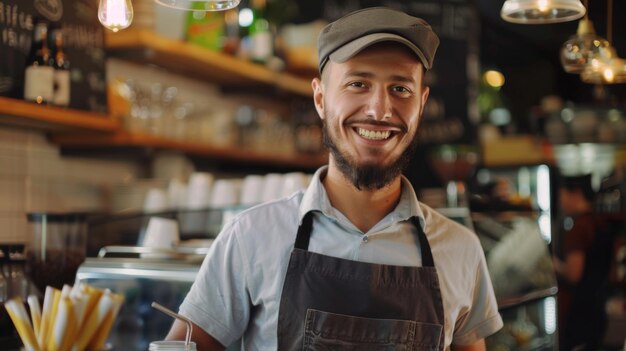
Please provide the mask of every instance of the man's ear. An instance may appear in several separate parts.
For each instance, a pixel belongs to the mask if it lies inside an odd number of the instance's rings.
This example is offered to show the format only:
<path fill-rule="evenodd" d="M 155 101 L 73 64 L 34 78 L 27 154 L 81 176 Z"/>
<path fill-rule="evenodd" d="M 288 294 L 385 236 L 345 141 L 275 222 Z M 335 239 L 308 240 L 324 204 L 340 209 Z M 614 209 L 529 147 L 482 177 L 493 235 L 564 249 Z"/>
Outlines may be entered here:
<path fill-rule="evenodd" d="M 426 85 L 422 87 L 421 100 L 421 108 L 420 115 L 421 117 L 424 111 L 425 105 L 428 99 L 430 90 L 429 86 L 426 86 Z"/>
<path fill-rule="evenodd" d="M 321 119 L 323 119 L 324 113 L 324 86 L 320 78 L 314 78 L 311 84 L 312 84 L 314 104 L 318 114 Z"/>

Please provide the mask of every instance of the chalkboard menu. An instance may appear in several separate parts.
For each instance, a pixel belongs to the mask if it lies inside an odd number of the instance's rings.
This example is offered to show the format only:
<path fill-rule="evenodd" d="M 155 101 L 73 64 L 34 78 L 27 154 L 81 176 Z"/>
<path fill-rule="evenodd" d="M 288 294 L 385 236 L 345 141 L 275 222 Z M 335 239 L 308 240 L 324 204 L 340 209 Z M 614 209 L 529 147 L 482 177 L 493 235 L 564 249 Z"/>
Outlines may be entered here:
<path fill-rule="evenodd" d="M 0 0 L 0 95 L 19 99 L 23 98 L 25 61 L 31 45 L 33 27 L 36 20 L 40 18 L 60 27 L 63 31 L 65 52 L 71 64 L 70 71 L 71 87 L 70 108 L 98 112 L 107 112 L 105 67 L 104 30 L 97 18 L 98 1 L 94 0 Z"/>
<path fill-rule="evenodd" d="M 478 118 L 478 111 L 474 102 L 477 96 L 478 56 L 477 15 L 472 1 L 464 0 L 326 0 L 317 1 L 298 0 L 298 9 L 299 17 L 294 22 L 306 22 L 321 18 L 332 21 L 354 10 L 375 6 L 385 6 L 401 10 L 426 20 L 433 28 L 441 40 L 436 56 L 433 69 L 427 74 L 428 83 L 431 89 L 429 98 L 418 133 L 420 142 L 424 144 L 468 143 L 474 140 L 474 124 Z"/>

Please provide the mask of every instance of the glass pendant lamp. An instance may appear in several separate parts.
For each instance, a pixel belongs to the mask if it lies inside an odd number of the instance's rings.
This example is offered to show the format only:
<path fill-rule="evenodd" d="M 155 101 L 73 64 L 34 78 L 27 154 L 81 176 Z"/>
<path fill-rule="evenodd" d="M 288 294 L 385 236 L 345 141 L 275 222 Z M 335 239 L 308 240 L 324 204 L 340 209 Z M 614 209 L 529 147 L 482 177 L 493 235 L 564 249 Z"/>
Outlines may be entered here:
<path fill-rule="evenodd" d="M 583 82 L 593 84 L 619 84 L 626 83 L 626 60 L 618 58 L 613 47 L 610 47 L 611 55 L 601 55 L 592 59 L 581 73 L 581 78 Z"/>
<path fill-rule="evenodd" d="M 543 24 L 564 22 L 579 19 L 585 14 L 586 10 L 580 0 L 506 0 L 501 10 L 501 17 L 506 21 L 514 23 L 527 24 Z"/>
<path fill-rule="evenodd" d="M 614 47 L 610 46 L 608 48 L 599 50 L 599 55 L 590 59 L 590 60 L 581 73 L 581 78 L 583 82 L 593 84 L 619 84 L 626 83 L 626 60 L 618 57 Z M 609 46 L 612 41 L 612 20 L 613 0 L 609 0 L 607 14 L 607 35 Z"/>
<path fill-rule="evenodd" d="M 595 34 L 594 28 L 592 22 L 587 18 L 582 18 L 579 23 L 577 34 L 569 38 L 562 46 L 560 52 L 560 58 L 562 66 L 567 73 L 580 74 L 593 57 L 598 57 L 601 51 L 606 50 L 610 47 L 609 41 Z"/>
<path fill-rule="evenodd" d="M 158 3 L 165 6 L 178 9 L 200 11 L 198 10 L 211 11 L 223 11 L 231 9 L 237 6 L 240 2 L 240 0 L 154 0 Z"/>

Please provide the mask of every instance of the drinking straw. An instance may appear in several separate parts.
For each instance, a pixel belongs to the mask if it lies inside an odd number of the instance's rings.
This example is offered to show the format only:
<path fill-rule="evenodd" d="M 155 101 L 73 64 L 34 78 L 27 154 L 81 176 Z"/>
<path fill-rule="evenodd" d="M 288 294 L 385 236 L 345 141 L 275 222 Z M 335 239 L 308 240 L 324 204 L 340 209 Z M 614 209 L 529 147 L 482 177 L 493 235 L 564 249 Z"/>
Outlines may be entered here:
<path fill-rule="evenodd" d="M 78 339 L 75 344 L 74 349 L 80 351 L 84 351 L 90 343 L 98 329 L 113 307 L 113 300 L 109 294 L 104 293 L 98 300 L 95 306 L 86 318 L 86 323 L 83 323 Z"/>
<path fill-rule="evenodd" d="M 18 332 L 26 351 L 40 351 L 40 350 L 27 313 L 22 300 L 18 297 L 10 300 L 5 303 L 5 307 Z"/>
<path fill-rule="evenodd" d="M 103 290 L 94 287 L 86 284 L 81 284 L 80 290 L 83 294 L 87 296 L 87 300 L 85 310 L 85 315 L 83 318 L 83 323 L 86 322 L 86 319 L 90 314 L 96 306 L 100 298 L 104 292 Z"/>
<path fill-rule="evenodd" d="M 58 351 L 69 351 L 75 339 L 76 323 L 76 317 L 72 300 L 68 297 L 63 297 L 59 303 L 59 307 L 55 322 L 54 331 L 54 337 L 58 344 Z"/>
<path fill-rule="evenodd" d="M 45 349 L 45 343 L 51 323 L 50 316 L 52 312 L 54 297 L 54 288 L 47 286 L 45 291 L 41 322 L 40 328 L 37 334 L 37 340 L 40 348 L 43 350 Z"/>
<path fill-rule="evenodd" d="M 106 317 L 102 322 L 99 327 L 96 333 L 89 344 L 88 349 L 91 350 L 100 350 L 104 348 L 104 345 L 111 329 L 111 328 L 124 301 L 124 296 L 119 294 L 115 294 L 107 290 L 104 295 L 109 295 L 112 301 L 112 305 L 110 310 Z"/>
<path fill-rule="evenodd" d="M 188 347 L 190 343 L 192 334 L 193 325 L 191 321 L 185 317 L 172 311 L 165 307 L 155 302 L 152 302 L 151 307 L 152 307 L 176 319 L 178 319 L 186 323 L 187 329 L 186 333 L 185 346 Z"/>
<path fill-rule="evenodd" d="M 59 304 L 61 299 L 62 293 L 59 289 L 54 289 L 53 299 L 51 312 L 48 318 L 50 324 L 46 332 L 45 342 L 47 343 L 47 351 L 58 351 L 59 346 L 61 341 L 55 340 L 54 335 L 54 328 L 57 322 L 57 316 L 59 308 Z"/>
<path fill-rule="evenodd" d="M 41 322 L 41 307 L 38 298 L 34 295 L 30 295 L 27 299 L 28 304 L 30 308 L 31 317 L 33 325 L 33 329 L 36 337 L 39 333 Z"/>

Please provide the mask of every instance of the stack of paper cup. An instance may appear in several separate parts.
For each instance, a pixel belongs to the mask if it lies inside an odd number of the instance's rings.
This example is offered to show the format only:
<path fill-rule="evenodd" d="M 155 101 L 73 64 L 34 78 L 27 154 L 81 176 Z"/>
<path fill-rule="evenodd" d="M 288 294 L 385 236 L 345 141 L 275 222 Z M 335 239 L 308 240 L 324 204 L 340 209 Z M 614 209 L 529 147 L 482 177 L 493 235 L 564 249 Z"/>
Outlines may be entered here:
<path fill-rule="evenodd" d="M 142 244 L 142 246 L 160 248 L 172 248 L 178 245 L 180 239 L 178 226 L 178 222 L 173 219 L 158 217 L 150 217 L 148 224 Z"/>
<path fill-rule="evenodd" d="M 243 182 L 239 201 L 241 205 L 249 206 L 257 204 L 262 201 L 262 197 L 264 181 L 264 177 L 260 175 L 249 175 L 244 178 Z"/>
<path fill-rule="evenodd" d="M 207 209 L 210 205 L 210 193 L 214 178 L 211 173 L 196 172 L 191 175 L 189 181 L 187 192 L 187 209 Z"/>
<path fill-rule="evenodd" d="M 282 195 L 282 190 L 284 183 L 283 175 L 276 173 L 270 173 L 265 175 L 262 195 L 262 201 L 265 202 L 274 200 L 280 198 Z"/>
<path fill-rule="evenodd" d="M 210 203 L 211 207 L 216 208 L 222 208 L 237 205 L 238 201 L 238 190 L 239 186 L 236 180 L 224 179 L 217 179 L 215 183 L 211 192 L 211 199 Z"/>
<path fill-rule="evenodd" d="M 166 211 L 168 207 L 168 202 L 167 195 L 165 191 L 159 188 L 150 188 L 145 198 L 143 208 L 145 213 L 153 213 Z"/>
<path fill-rule="evenodd" d="M 178 209 L 186 207 L 187 197 L 188 199 L 187 188 L 187 184 L 181 180 L 177 178 L 172 178 L 168 185 L 167 196 L 168 204 L 170 209 Z"/>
<path fill-rule="evenodd" d="M 282 197 L 287 197 L 298 191 L 304 190 L 307 185 L 307 178 L 305 174 L 300 172 L 291 172 L 293 173 L 288 173 L 284 175 L 284 184 L 282 188 Z"/>

